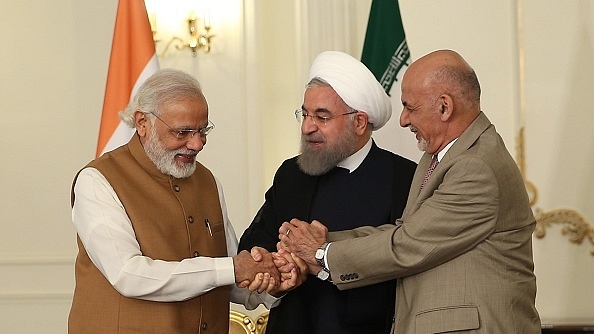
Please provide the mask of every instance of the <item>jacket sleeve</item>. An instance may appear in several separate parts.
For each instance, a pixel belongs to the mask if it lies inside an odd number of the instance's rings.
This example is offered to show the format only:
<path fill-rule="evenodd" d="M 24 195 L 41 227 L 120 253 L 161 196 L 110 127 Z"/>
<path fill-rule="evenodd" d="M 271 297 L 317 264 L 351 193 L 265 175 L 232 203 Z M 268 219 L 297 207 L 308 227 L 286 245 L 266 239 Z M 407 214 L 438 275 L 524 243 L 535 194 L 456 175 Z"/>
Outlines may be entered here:
<path fill-rule="evenodd" d="M 383 226 L 379 228 L 364 227 L 348 232 L 355 239 L 345 239 L 345 234 L 331 234 L 331 239 L 340 240 L 332 243 L 328 251 L 328 262 L 335 284 L 341 289 L 349 289 L 418 273 L 440 265 L 471 249 L 489 236 L 496 226 L 498 202 L 498 185 L 493 172 L 484 160 L 477 158 L 466 158 L 450 166 L 443 176 L 443 180 L 428 198 L 422 203 L 417 203 L 418 208 L 406 216 L 395 226 Z M 341 277 L 350 277 L 343 281 Z"/>

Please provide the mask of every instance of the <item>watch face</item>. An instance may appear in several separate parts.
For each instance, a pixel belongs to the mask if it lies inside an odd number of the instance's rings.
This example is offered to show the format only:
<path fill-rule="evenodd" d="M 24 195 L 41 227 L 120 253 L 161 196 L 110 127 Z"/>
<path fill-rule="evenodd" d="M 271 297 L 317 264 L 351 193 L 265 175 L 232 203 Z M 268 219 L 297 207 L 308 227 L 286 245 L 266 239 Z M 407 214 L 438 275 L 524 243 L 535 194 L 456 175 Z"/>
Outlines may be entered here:
<path fill-rule="evenodd" d="M 324 269 L 323 269 L 318 272 L 317 277 L 318 278 L 322 280 L 326 280 L 328 279 L 330 275 L 329 272 Z"/>
<path fill-rule="evenodd" d="M 318 249 L 315 254 L 315 258 L 319 260 L 323 259 L 324 255 L 324 253 L 325 253 L 323 249 Z"/>

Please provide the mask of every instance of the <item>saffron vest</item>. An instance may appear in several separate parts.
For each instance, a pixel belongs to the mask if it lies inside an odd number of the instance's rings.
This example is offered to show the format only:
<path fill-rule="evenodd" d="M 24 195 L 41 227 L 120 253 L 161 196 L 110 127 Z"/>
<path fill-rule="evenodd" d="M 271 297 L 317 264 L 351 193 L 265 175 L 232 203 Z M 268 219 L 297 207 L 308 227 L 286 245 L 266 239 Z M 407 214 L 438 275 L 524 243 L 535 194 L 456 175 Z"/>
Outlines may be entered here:
<path fill-rule="evenodd" d="M 188 178 L 180 179 L 173 178 L 160 172 L 146 155 L 137 134 L 128 144 L 103 155 L 87 165 L 100 171 L 110 183 L 124 207 L 132 223 L 142 254 L 152 259 L 168 261 L 180 261 L 187 258 L 200 256 L 213 257 L 227 257 L 226 240 L 222 214 L 215 179 L 209 170 L 199 163 L 194 174 Z M 228 333 L 230 286 L 216 288 L 200 296 L 181 302 L 157 302 L 125 297 L 116 291 L 88 257 L 81 240 L 77 238 L 79 250 L 75 266 L 76 285 L 68 323 L 69 333 L 99 334 L 158 333 L 192 334 L 199 333 Z M 204 223 L 207 218 L 210 224 L 210 232 Z M 72 203 L 76 200 L 72 191 Z"/>

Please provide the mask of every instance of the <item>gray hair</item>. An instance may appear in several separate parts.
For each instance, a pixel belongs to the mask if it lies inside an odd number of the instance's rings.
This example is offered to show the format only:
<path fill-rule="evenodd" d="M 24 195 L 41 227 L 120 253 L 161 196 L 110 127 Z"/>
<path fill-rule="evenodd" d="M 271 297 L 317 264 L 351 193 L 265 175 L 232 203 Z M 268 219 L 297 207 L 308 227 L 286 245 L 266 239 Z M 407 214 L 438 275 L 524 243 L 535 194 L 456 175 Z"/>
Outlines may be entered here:
<path fill-rule="evenodd" d="M 331 87 L 331 85 L 325 80 L 319 77 L 315 77 L 310 80 L 306 86 L 306 90 L 307 89 L 318 87 L 322 87 L 326 86 Z M 357 110 L 351 107 L 347 104 L 344 101 L 341 96 L 337 94 L 339 99 L 345 104 L 347 108 L 347 112 L 357 112 Z M 351 115 L 351 119 L 354 119 L 354 116 Z"/>
<path fill-rule="evenodd" d="M 327 86 L 331 86 L 327 81 L 319 77 L 313 77 L 306 86 L 306 89 L 317 87 Z"/>
<path fill-rule="evenodd" d="M 120 119 L 130 127 L 134 129 L 134 112 L 139 111 L 146 113 L 153 113 L 159 116 L 160 112 L 159 110 L 162 105 L 173 99 L 188 98 L 195 98 L 203 95 L 200 83 L 193 77 L 185 72 L 173 69 L 161 69 L 151 76 L 142 84 L 125 110 L 119 112 Z M 150 120 L 154 123 L 154 118 Z"/>

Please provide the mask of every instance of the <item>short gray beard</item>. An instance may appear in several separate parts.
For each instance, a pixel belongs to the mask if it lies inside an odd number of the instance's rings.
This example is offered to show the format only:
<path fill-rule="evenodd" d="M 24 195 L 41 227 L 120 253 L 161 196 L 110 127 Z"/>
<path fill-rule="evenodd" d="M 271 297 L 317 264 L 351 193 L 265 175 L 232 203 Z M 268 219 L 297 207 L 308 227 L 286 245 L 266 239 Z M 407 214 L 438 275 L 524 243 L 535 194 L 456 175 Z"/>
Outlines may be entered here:
<path fill-rule="evenodd" d="M 417 145 L 417 146 L 419 150 L 424 152 L 426 151 L 428 147 L 428 143 L 427 140 L 422 137 L 418 140 Z M 410 128 L 410 130 L 414 133 L 415 133 L 419 130 L 417 128 L 411 125 Z"/>
<path fill-rule="evenodd" d="M 424 152 L 426 151 L 428 147 L 428 143 L 425 139 L 421 137 L 417 144 L 417 145 L 419 149 L 420 150 Z"/>
<path fill-rule="evenodd" d="M 154 163 L 158 170 L 165 174 L 170 175 L 175 178 L 186 178 L 192 175 L 196 168 L 196 163 L 185 164 L 187 163 L 179 164 L 175 161 L 175 156 L 178 154 L 190 154 L 194 153 L 193 150 L 182 149 L 172 150 L 167 149 L 159 139 L 155 126 L 153 126 L 145 143 L 144 144 L 144 148 L 145 152 L 151 161 Z"/>
<path fill-rule="evenodd" d="M 354 153 L 357 147 L 358 137 L 354 131 L 354 124 L 349 123 L 346 130 L 337 138 L 337 142 L 331 146 L 328 146 L 321 149 L 315 149 L 310 147 L 307 142 L 307 139 L 326 142 L 326 138 L 319 134 L 305 135 L 301 135 L 301 154 L 297 157 L 297 162 L 301 170 L 308 175 L 316 176 L 325 174 L 335 167 L 340 162 Z"/>

